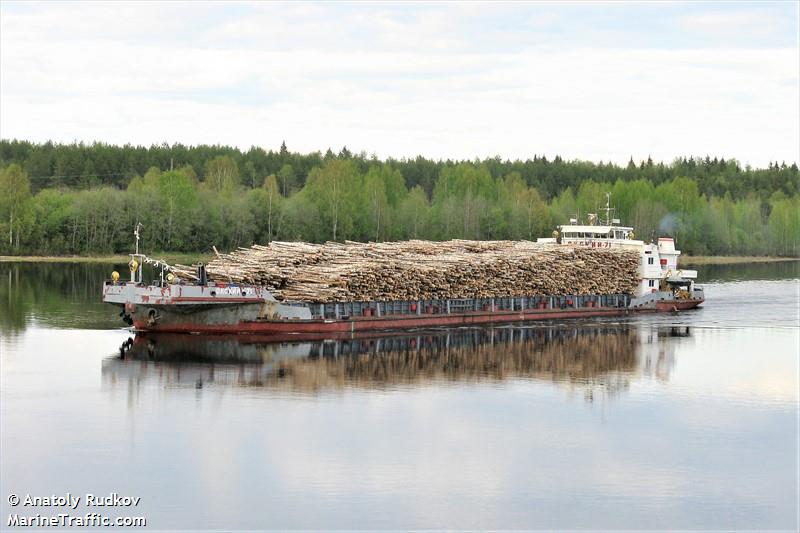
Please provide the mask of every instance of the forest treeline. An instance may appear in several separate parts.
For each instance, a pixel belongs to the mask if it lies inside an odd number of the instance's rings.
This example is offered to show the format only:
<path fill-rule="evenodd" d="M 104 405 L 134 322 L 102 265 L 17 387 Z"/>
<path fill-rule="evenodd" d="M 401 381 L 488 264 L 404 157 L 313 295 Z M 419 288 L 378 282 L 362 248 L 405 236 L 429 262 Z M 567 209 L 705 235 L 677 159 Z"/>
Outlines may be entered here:
<path fill-rule="evenodd" d="M 765 169 L 742 168 L 735 160 L 684 157 L 669 164 L 631 161 L 625 166 L 541 157 L 525 160 L 436 161 L 424 158 L 383 160 L 348 151 L 302 154 L 290 152 L 285 145 L 274 151 L 254 147 L 246 151 L 224 146 L 157 145 L 152 147 L 43 143 L 2 139 L 0 143 L 0 237 L 0 253 L 46 255 L 126 252 L 131 248 L 132 229 L 137 222 L 143 223 L 143 246 L 150 251 L 208 252 L 214 244 L 220 251 L 272 240 L 341 241 L 393 240 L 413 238 L 528 239 L 549 235 L 556 224 L 564 223 L 577 214 L 597 213 L 604 204 L 607 191 L 618 216 L 646 240 L 656 235 L 673 235 L 686 254 L 800 255 L 800 175 L 796 164 L 772 163 Z"/>

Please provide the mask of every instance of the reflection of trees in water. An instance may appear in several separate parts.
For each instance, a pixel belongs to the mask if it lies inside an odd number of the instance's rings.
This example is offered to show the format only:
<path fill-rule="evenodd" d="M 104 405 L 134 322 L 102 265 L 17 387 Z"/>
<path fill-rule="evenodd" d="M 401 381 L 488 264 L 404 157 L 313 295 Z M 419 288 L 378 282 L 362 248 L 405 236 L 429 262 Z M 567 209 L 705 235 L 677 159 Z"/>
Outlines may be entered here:
<path fill-rule="evenodd" d="M 102 281 L 114 270 L 114 265 L 77 263 L 22 263 L 0 262 L 0 332 L 23 332 L 31 316 L 60 327 L 77 327 L 120 326 L 114 308 L 101 302 Z"/>
<path fill-rule="evenodd" d="M 529 328 L 502 327 L 441 331 L 378 338 L 298 343 L 255 342 L 245 337 L 236 340 L 179 335 L 151 335 L 138 338 L 124 359 L 109 359 L 104 363 L 103 374 L 118 382 L 127 372 L 132 381 L 150 377 L 164 383 L 200 386 L 204 384 L 265 388 L 288 391 L 307 392 L 345 388 L 377 389 L 451 382 L 499 381 L 509 379 L 532 379 L 554 381 L 578 388 L 592 398 L 591 389 L 598 387 L 609 393 L 626 388 L 631 374 L 638 369 L 639 336 L 636 329 L 625 327 L 583 327 L 578 328 L 533 327 Z"/>
<path fill-rule="evenodd" d="M 27 298 L 25 298 L 25 288 L 20 286 L 20 281 L 19 268 L 14 268 L 16 265 L 0 263 L 0 332 L 6 333 L 24 330 L 25 326 L 25 317 L 29 307 Z"/>

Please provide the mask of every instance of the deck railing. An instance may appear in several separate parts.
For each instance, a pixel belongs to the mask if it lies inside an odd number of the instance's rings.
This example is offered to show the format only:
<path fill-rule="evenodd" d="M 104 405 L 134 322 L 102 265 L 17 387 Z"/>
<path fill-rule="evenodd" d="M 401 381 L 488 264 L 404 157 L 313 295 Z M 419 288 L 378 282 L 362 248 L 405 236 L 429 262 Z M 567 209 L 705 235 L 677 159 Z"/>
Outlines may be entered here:
<path fill-rule="evenodd" d="M 608 295 L 570 295 L 461 299 L 435 299 L 400 301 L 369 301 L 326 303 L 310 303 L 309 306 L 315 318 L 338 319 L 353 317 L 370 317 L 414 315 L 514 312 L 528 312 L 558 309 L 601 308 L 614 308 L 627 307 L 630 302 L 630 294 L 610 294 Z"/>

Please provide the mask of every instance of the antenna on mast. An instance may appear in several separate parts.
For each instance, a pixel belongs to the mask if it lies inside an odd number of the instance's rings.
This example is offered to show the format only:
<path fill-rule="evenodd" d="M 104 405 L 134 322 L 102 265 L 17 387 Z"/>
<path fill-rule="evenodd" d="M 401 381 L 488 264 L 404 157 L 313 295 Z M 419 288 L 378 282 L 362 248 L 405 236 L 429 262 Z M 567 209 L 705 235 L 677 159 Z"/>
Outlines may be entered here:
<path fill-rule="evenodd" d="M 136 283 L 138 273 L 138 282 L 141 282 L 142 276 L 142 264 L 144 261 L 143 259 L 140 263 L 139 258 L 146 259 L 143 255 L 139 254 L 140 228 L 144 226 L 138 220 L 133 232 L 135 239 L 135 254 L 130 254 L 131 258 L 128 264 L 131 274 L 131 282 Z"/>
<path fill-rule="evenodd" d="M 616 209 L 610 207 L 610 199 L 611 193 L 606 191 L 606 206 L 603 210 L 605 211 L 606 215 L 606 225 L 612 225 L 612 223 L 618 223 L 618 219 L 611 219 L 611 213 Z"/>
<path fill-rule="evenodd" d="M 139 229 L 144 226 L 138 221 L 137 222 L 133 233 L 135 237 L 135 254 L 139 256 L 139 246 L 140 234 Z"/>

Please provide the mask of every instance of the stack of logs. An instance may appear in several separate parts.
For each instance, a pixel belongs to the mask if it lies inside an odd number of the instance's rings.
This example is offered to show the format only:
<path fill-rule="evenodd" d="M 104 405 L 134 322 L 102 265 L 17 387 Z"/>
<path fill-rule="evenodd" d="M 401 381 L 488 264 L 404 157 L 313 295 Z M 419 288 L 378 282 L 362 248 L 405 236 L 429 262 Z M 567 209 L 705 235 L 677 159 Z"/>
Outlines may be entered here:
<path fill-rule="evenodd" d="M 633 293 L 638 283 L 639 254 L 634 251 L 617 249 L 573 247 L 524 241 L 477 241 L 455 240 L 443 242 L 413 240 L 404 242 L 360 243 L 355 242 L 316 244 L 296 242 L 272 242 L 268 246 L 258 245 L 219 255 L 207 267 L 209 278 L 218 281 L 264 285 L 280 300 L 303 302 L 375 301 L 508 297 L 543 295 Z M 183 279 L 195 279 L 194 268 L 178 265 L 172 271 Z"/>

